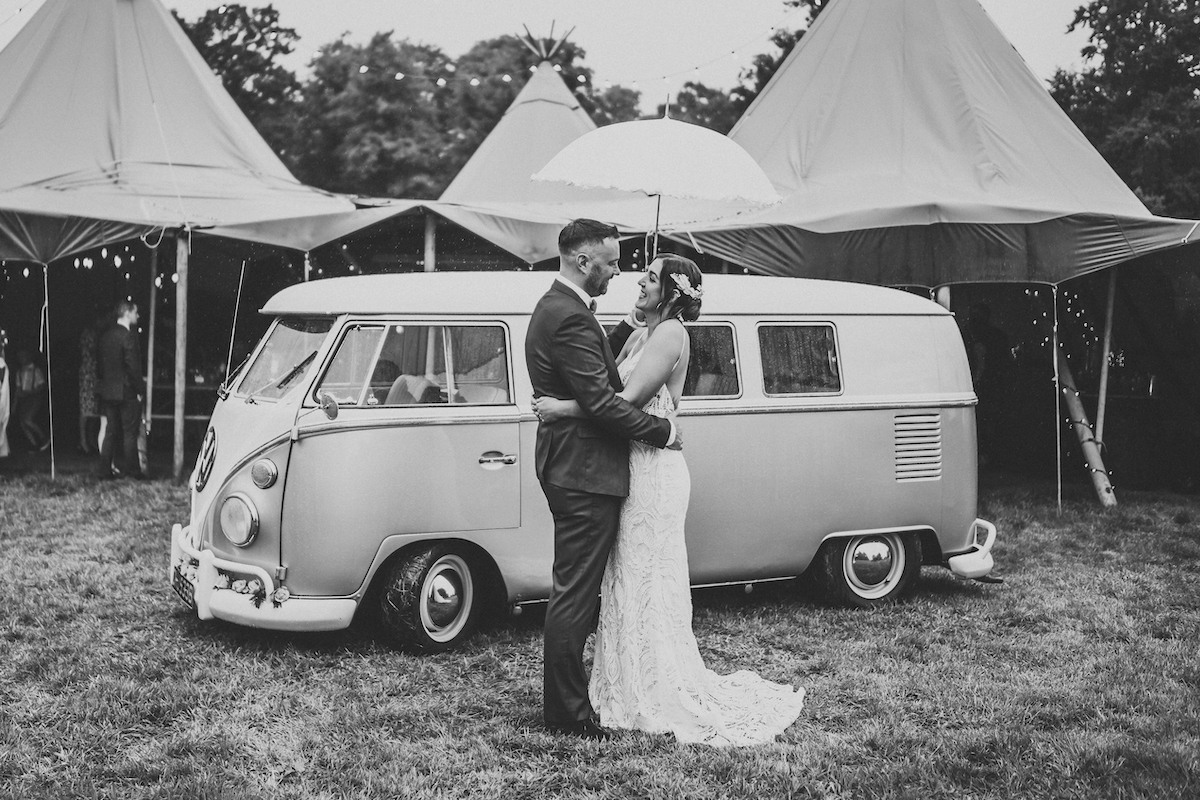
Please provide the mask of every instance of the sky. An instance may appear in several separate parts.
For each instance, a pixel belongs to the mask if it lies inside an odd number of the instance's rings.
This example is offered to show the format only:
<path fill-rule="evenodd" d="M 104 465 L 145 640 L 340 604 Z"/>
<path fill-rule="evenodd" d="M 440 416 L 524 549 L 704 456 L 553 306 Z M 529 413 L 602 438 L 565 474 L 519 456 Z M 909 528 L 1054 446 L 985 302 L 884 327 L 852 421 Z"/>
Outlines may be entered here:
<path fill-rule="evenodd" d="M 363 43 L 378 31 L 393 31 L 396 37 L 438 46 L 454 59 L 478 41 L 505 34 L 522 34 L 525 26 L 537 37 L 560 36 L 573 28 L 570 38 L 587 52 L 585 61 L 599 84 L 621 84 L 641 89 L 646 108 L 656 106 L 671 89 L 690 79 L 728 90 L 757 53 L 768 51 L 772 26 L 802 28 L 805 12 L 787 8 L 781 0 L 522 0 L 271 0 L 283 26 L 295 28 L 301 39 L 288 65 L 300 74 L 316 49 L 346 32 L 350 42 Z M 1079 51 L 1087 41 L 1082 30 L 1069 34 L 1066 29 L 1082 0 L 978 0 L 1037 76 L 1048 80 L 1057 68 L 1080 69 Z M 0 48 L 44 0 L 0 0 Z M 186 19 L 195 19 L 220 0 L 165 0 L 167 6 L 175 9 Z M 267 5 L 269 0 L 242 0 L 249 7 Z"/>

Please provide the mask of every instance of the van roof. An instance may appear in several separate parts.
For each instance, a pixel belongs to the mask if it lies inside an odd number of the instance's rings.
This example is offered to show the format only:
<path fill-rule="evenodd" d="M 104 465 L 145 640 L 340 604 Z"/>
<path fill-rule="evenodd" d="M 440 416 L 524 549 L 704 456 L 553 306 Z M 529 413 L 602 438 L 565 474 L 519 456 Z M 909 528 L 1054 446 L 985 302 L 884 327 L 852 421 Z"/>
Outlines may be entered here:
<path fill-rule="evenodd" d="M 330 278 L 292 285 L 275 294 L 260 311 L 269 315 L 405 314 L 528 314 L 553 281 L 556 272 L 466 271 L 373 275 Z M 857 283 L 771 276 L 704 274 L 704 314 L 891 315 L 945 315 L 950 313 L 936 303 L 905 291 Z M 598 313 L 626 314 L 638 295 L 638 272 L 626 272 L 613 279 L 606 294 L 598 299 Z"/>

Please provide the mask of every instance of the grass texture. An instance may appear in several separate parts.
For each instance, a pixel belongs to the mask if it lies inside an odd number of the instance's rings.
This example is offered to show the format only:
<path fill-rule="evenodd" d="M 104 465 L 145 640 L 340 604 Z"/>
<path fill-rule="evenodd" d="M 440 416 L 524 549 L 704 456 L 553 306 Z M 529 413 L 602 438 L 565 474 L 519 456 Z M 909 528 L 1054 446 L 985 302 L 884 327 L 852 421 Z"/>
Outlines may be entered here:
<path fill-rule="evenodd" d="M 980 513 L 1000 527 L 996 556 L 1002 586 L 956 580 L 943 569 L 925 568 L 919 588 L 903 603 L 868 612 L 826 607 L 789 583 L 747 593 L 729 589 L 696 591 L 694 626 L 706 663 L 720 672 L 746 668 L 808 689 L 802 718 L 771 746 L 727 750 L 679 744 L 669 737 L 622 733 L 603 745 L 549 735 L 540 728 L 541 616 L 537 611 L 487 624 L 462 651 L 431 657 L 408 656 L 376 642 L 366 625 L 333 634 L 280 634 L 197 620 L 177 600 L 166 582 L 170 523 L 186 518 L 187 490 L 166 482 L 97 484 L 87 477 L 0 477 L 0 798 L 612 798 L 1186 798 L 1200 795 L 1200 502 L 1175 496 L 1123 495 L 1120 508 L 1106 513 L 1082 494 L 1059 517 L 1052 503 L 1026 488 L 985 491 Z"/>

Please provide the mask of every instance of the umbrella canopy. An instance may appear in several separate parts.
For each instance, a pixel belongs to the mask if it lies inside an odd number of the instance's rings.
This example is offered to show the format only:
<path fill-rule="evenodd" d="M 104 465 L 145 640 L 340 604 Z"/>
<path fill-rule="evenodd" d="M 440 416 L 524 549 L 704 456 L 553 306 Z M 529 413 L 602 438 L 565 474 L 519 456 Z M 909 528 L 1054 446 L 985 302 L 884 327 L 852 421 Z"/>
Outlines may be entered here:
<path fill-rule="evenodd" d="M 769 205 L 781 199 L 762 170 L 743 148 L 728 138 L 706 128 L 664 117 L 660 119 L 624 122 L 597 129 L 578 138 L 566 146 L 532 177 L 538 181 L 556 181 L 576 186 L 607 189 L 694 200 Z"/>
<path fill-rule="evenodd" d="M 937 285 L 957 281 L 1060 281 L 1183 242 L 1194 223 L 1152 216 L 1067 117 L 976 0 L 832 0 L 730 134 L 764 170 L 786 200 L 777 206 L 690 228 L 704 248 L 762 272 L 894 284 Z"/>
<path fill-rule="evenodd" d="M 0 257 L 47 261 L 159 227 L 201 228 L 354 211 L 351 200 L 300 185 L 257 133 L 159 0 L 47 0 L 0 53 L 0 173 Z"/>

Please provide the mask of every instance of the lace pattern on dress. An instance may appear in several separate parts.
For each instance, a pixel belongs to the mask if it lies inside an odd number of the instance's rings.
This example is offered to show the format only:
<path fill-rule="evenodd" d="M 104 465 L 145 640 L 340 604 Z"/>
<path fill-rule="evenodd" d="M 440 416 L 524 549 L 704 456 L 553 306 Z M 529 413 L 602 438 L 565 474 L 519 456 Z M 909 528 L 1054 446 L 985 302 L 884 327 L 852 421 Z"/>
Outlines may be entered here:
<path fill-rule="evenodd" d="M 591 703 L 605 726 L 674 734 L 680 742 L 699 742 L 717 746 L 748 745 L 770 742 L 801 714 L 805 690 L 771 682 L 746 669 L 722 676 L 705 667 L 692 630 L 692 608 L 684 529 L 691 481 L 682 453 L 632 442 L 630 456 L 630 493 L 622 509 L 619 532 L 602 582 L 602 598 L 589 691 Z M 676 405 L 665 385 L 643 407 L 647 413 L 662 417 L 674 415 Z M 619 366 L 620 379 L 627 382 L 641 355 L 640 349 Z"/>

